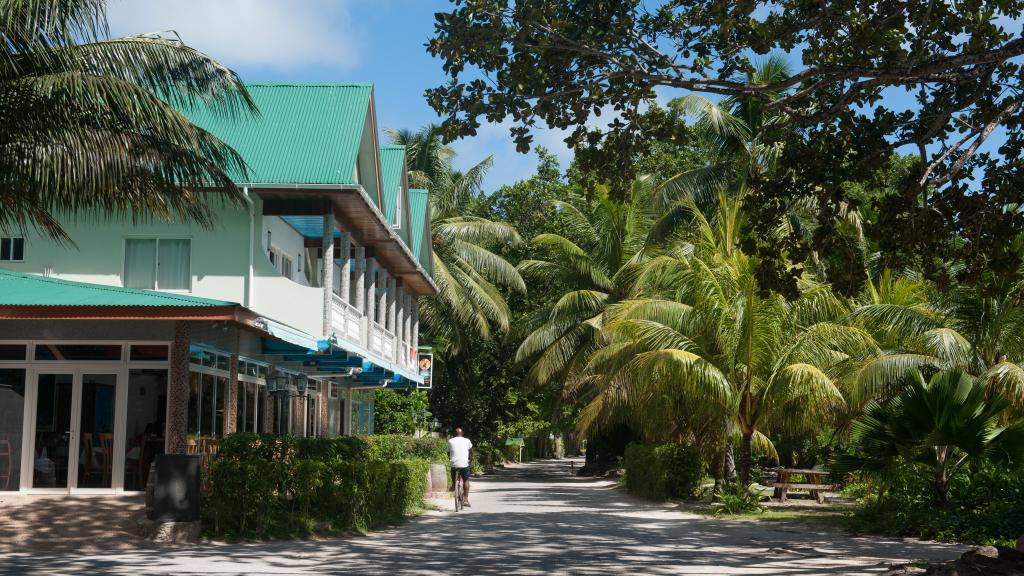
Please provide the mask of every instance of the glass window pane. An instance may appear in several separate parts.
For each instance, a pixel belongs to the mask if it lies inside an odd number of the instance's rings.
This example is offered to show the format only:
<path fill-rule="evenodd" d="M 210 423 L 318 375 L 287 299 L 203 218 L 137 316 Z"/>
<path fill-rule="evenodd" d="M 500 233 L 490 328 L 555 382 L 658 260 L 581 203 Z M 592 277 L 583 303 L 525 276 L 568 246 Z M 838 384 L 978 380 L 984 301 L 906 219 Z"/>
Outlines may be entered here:
<path fill-rule="evenodd" d="M 153 239 L 125 239 L 125 255 L 123 281 L 124 287 L 133 288 L 152 289 L 156 287 L 156 259 L 157 241 Z"/>
<path fill-rule="evenodd" d="M 191 242 L 187 239 L 160 239 L 158 245 L 159 252 L 157 266 L 157 288 L 165 290 L 189 290 L 191 277 L 190 270 L 190 258 Z"/>
<path fill-rule="evenodd" d="M 12 241 L 12 253 L 11 260 L 16 261 L 22 261 L 24 258 L 24 238 L 14 238 Z"/>
<path fill-rule="evenodd" d="M 198 437 L 199 431 L 202 383 L 202 374 L 195 372 L 190 372 L 189 377 L 189 388 L 190 386 L 188 409 L 188 421 L 187 432 L 193 440 Z"/>
<path fill-rule="evenodd" d="M 36 413 L 34 437 L 33 474 L 33 488 L 66 488 L 68 484 L 68 473 L 71 445 L 71 435 L 73 376 L 69 374 L 39 374 L 37 384 Z"/>
<path fill-rule="evenodd" d="M 88 344 L 35 344 L 35 360 L 46 361 L 120 361 L 122 348 L 120 344 L 109 345 L 105 344 L 98 345 Z"/>
<path fill-rule="evenodd" d="M 200 393 L 200 410 L 199 431 L 200 437 L 206 437 L 214 435 L 214 421 L 215 403 L 214 399 L 215 385 L 215 377 L 207 374 L 202 374 L 202 385 Z"/>
<path fill-rule="evenodd" d="M 217 369 L 225 371 L 230 371 L 230 356 L 222 355 L 217 355 L 216 360 L 216 365 Z"/>
<path fill-rule="evenodd" d="M 168 358 L 168 345 L 159 344 L 157 345 L 132 345 L 130 348 L 130 361 L 166 361 Z"/>
<path fill-rule="evenodd" d="M 27 345 L 23 344 L 0 344 L 0 360 L 25 360 L 27 351 Z"/>
<path fill-rule="evenodd" d="M 126 431 L 126 447 L 124 481 L 124 490 L 137 491 L 144 490 L 148 481 L 149 469 L 156 456 L 164 453 L 166 420 L 167 384 L 167 369 L 134 369 L 129 371 Z"/>
<path fill-rule="evenodd" d="M 111 488 L 114 456 L 114 418 L 115 396 L 117 376 L 113 374 L 82 374 L 81 399 L 79 418 L 81 445 L 76 448 L 79 454 L 78 471 L 78 488 Z"/>
<path fill-rule="evenodd" d="M 0 491 L 18 491 L 20 487 L 23 423 L 24 417 L 26 382 L 25 384 L 26 370 L 22 368 L 0 368 Z"/>
<path fill-rule="evenodd" d="M 215 402 L 214 425 L 209 435 L 217 437 L 222 436 L 224 427 L 225 411 L 225 404 L 228 380 L 225 376 L 216 377 L 214 394 Z"/>

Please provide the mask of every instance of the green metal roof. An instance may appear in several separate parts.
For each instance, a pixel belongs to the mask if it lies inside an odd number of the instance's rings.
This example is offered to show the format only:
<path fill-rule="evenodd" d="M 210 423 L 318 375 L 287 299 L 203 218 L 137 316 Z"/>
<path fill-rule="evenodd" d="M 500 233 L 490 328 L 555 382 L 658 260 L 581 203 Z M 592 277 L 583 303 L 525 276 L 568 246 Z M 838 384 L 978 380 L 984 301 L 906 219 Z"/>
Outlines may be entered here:
<path fill-rule="evenodd" d="M 242 155 L 249 168 L 248 178 L 233 173 L 235 180 L 256 183 L 354 184 L 354 171 L 372 93 L 372 85 L 364 83 L 317 84 L 289 83 L 246 83 L 247 88 L 261 113 L 255 117 L 231 117 L 215 114 L 208 108 L 183 111 L 193 122 L 226 142 Z"/>
<path fill-rule="evenodd" d="M 383 199 L 384 205 L 382 209 L 389 224 L 393 226 L 397 224 L 396 217 L 396 209 L 399 190 L 402 184 L 402 177 L 405 159 L 405 146 L 397 145 L 387 145 L 380 148 L 380 157 L 383 187 Z"/>
<path fill-rule="evenodd" d="M 429 203 L 428 191 L 423 189 L 409 189 L 410 204 L 411 250 L 428 274 L 432 275 L 432 244 L 430 236 Z"/>
<path fill-rule="evenodd" d="M 236 303 L 185 295 L 138 289 L 133 289 L 70 281 L 0 269 L 0 306 L 139 306 L 154 307 L 163 306 L 186 307 L 212 307 L 237 306 Z"/>

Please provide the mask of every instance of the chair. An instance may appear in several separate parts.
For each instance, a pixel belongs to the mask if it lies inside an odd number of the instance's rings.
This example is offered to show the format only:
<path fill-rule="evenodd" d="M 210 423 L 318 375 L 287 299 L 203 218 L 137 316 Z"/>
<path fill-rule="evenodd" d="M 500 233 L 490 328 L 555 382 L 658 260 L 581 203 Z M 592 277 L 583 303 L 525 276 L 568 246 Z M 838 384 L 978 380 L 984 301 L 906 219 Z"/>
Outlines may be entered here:
<path fill-rule="evenodd" d="M 84 477 L 88 477 L 94 475 L 98 475 L 102 476 L 104 472 L 104 466 L 102 462 L 98 462 L 95 457 L 94 434 L 90 433 L 82 433 L 82 439 L 84 456 L 84 460 L 81 465 L 84 471 Z"/>
<path fill-rule="evenodd" d="M 6 464 L 0 464 L 0 482 L 3 490 L 9 490 L 10 480 L 13 471 L 13 455 L 10 437 L 5 433 L 0 436 L 0 461 Z"/>
<path fill-rule="evenodd" d="M 198 441 L 194 438 L 188 438 L 187 443 L 187 454 L 196 454 L 199 452 L 198 447 Z"/>
<path fill-rule="evenodd" d="M 100 443 L 102 458 L 102 475 L 103 485 L 107 486 L 111 485 L 112 476 L 113 450 L 113 443 L 114 441 L 112 433 L 100 433 L 98 436 Z"/>

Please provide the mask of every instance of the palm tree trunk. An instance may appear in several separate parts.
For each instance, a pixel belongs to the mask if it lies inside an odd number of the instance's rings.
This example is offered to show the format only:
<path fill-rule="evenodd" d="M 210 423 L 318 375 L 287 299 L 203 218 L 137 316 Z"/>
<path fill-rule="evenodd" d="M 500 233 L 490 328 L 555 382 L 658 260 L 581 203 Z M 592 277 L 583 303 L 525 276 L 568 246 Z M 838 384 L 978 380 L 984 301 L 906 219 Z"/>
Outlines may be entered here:
<path fill-rule="evenodd" d="M 747 487 L 750 483 L 750 478 L 752 463 L 752 433 L 743 432 L 740 450 L 739 472 L 740 480 Z"/>
<path fill-rule="evenodd" d="M 737 476 L 737 471 L 735 462 L 733 446 L 731 439 L 727 439 L 724 449 L 723 460 L 724 460 L 725 476 L 726 479 L 731 482 L 736 480 Z"/>

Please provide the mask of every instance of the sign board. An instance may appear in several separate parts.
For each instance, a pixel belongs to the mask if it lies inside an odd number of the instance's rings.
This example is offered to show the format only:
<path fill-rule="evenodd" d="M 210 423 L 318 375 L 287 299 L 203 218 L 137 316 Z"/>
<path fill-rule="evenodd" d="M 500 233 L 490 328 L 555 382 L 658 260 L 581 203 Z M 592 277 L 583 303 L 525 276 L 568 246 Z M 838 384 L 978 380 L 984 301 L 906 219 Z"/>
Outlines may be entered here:
<path fill-rule="evenodd" d="M 514 438 L 510 438 L 506 440 L 505 445 L 508 446 L 524 446 L 525 444 L 524 439 L 520 437 L 516 437 Z"/>
<path fill-rule="evenodd" d="M 418 360 L 417 364 L 418 368 L 418 373 L 424 382 L 417 385 L 417 388 L 428 389 L 432 388 L 432 380 L 433 358 L 432 351 L 426 350 L 420 350 L 418 354 Z"/>

